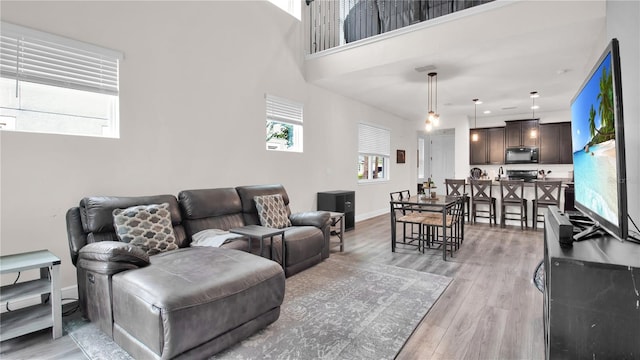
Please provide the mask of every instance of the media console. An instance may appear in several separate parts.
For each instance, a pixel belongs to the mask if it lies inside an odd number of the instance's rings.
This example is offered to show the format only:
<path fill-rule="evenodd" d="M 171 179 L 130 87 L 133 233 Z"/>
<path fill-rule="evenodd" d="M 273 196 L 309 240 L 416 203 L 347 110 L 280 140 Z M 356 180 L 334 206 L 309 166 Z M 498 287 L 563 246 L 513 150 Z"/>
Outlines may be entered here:
<path fill-rule="evenodd" d="M 544 246 L 544 262 L 545 278 L 543 311 L 546 359 L 640 359 L 640 245 L 627 241 L 621 241 L 609 235 L 597 235 L 586 240 L 572 243 L 570 247 L 561 247 L 560 238 L 561 226 L 551 213 L 555 209 L 549 209 L 545 217 Z"/>

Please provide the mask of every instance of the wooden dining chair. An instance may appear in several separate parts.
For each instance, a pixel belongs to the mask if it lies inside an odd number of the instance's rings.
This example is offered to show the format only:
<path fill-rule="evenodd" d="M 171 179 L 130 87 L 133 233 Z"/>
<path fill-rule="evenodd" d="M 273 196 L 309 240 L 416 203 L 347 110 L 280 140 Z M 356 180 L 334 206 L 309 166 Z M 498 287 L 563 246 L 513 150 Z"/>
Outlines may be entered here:
<path fill-rule="evenodd" d="M 424 216 L 418 212 L 412 207 L 410 205 L 400 204 L 394 204 L 394 211 L 396 211 L 396 223 L 402 223 L 403 227 L 403 233 L 402 242 L 397 242 L 406 245 L 420 246 L 418 242 L 422 235 L 422 231 L 421 224 Z M 400 201 L 410 199 L 410 190 L 403 190 L 401 191 L 391 192 L 390 195 L 391 201 Z M 410 225 L 410 232 L 407 236 L 407 225 Z"/>
<path fill-rule="evenodd" d="M 447 196 L 462 196 L 467 194 L 466 187 L 466 179 L 445 179 L 446 191 Z M 465 214 L 467 217 L 467 221 L 470 221 L 470 198 L 467 196 L 465 196 L 464 205 L 466 207 Z"/>
<path fill-rule="evenodd" d="M 559 207 L 560 201 L 562 182 L 553 180 L 536 180 L 534 188 L 533 211 L 533 229 L 536 230 L 538 222 L 544 222 L 544 214 L 538 214 L 538 208 L 547 208 L 552 205 Z M 543 218 L 539 220 L 541 216 Z"/>
<path fill-rule="evenodd" d="M 448 240 L 447 245 L 453 257 L 453 251 L 457 251 L 464 240 L 463 237 L 464 232 L 463 225 L 464 210 L 465 196 L 459 196 L 451 209 L 445 216 L 445 221 L 443 225 L 443 214 L 433 212 L 424 214 L 422 236 L 421 247 L 423 254 L 426 247 L 430 247 L 436 244 L 443 246 L 443 236 L 446 236 Z"/>

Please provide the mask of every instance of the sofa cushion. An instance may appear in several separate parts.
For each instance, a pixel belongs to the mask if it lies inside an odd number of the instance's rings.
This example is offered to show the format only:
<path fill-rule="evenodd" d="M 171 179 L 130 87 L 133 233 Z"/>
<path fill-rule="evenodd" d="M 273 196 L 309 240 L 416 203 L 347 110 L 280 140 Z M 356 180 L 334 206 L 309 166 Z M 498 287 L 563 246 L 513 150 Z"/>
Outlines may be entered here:
<path fill-rule="evenodd" d="M 116 209 L 113 211 L 114 223 L 117 235 L 121 241 L 139 247 L 149 255 L 153 255 L 158 253 L 177 249 L 176 240 L 171 222 L 171 215 L 168 202 L 160 204 L 142 205 L 130 207 L 125 209 Z"/>
<path fill-rule="evenodd" d="M 283 300 L 285 288 L 283 269 L 275 262 L 240 251 L 208 247 L 198 248 L 186 248 L 160 254 L 152 257 L 150 266 L 117 274 L 113 276 L 114 316 L 115 325 L 162 358 L 172 358 L 201 345 L 279 307 Z"/>
<path fill-rule="evenodd" d="M 254 197 L 257 196 L 280 194 L 282 196 L 284 203 L 287 207 L 288 213 L 289 198 L 287 193 L 283 186 L 279 184 L 274 184 L 270 185 L 260 185 L 240 186 L 235 188 L 241 200 L 242 208 L 242 213 L 244 220 L 244 225 L 260 225 L 260 219 L 256 209 Z"/>
<path fill-rule="evenodd" d="M 245 226 L 242 211 L 242 207 L 240 197 L 234 188 L 217 188 L 213 189 L 207 189 L 185 190 L 180 192 L 178 196 L 180 206 L 183 213 L 183 223 L 189 243 L 195 234 L 206 229 L 217 229 L 228 230 L 232 228 L 241 227 Z"/>
<path fill-rule="evenodd" d="M 294 264 L 313 257 L 316 255 L 321 254 L 324 243 L 324 237 L 321 230 L 312 226 L 296 226 L 286 229 L 285 234 L 287 264 Z"/>
<path fill-rule="evenodd" d="M 180 209 L 176 197 L 172 195 L 154 195 L 152 196 L 124 197 L 125 196 L 101 196 L 87 197 L 82 199 L 79 206 L 82 223 L 85 232 L 110 232 L 114 231 L 112 212 L 118 208 L 122 209 L 139 205 L 169 203 L 172 221 L 174 227 L 180 225 L 182 221 Z"/>
<path fill-rule="evenodd" d="M 288 216 L 288 212 L 281 195 L 279 193 L 274 195 L 255 196 L 254 198 L 261 225 L 267 227 L 280 229 L 292 226 Z"/>

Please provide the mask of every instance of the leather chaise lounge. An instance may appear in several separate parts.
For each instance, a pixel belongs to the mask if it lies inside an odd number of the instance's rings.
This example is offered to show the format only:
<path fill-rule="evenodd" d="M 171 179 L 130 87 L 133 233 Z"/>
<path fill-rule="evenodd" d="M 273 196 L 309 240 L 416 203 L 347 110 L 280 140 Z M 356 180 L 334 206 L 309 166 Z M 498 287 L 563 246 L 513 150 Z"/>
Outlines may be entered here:
<path fill-rule="evenodd" d="M 259 185 L 234 188 L 187 190 L 179 194 L 180 201 L 173 195 L 133 197 L 87 197 L 67 212 L 67 229 L 72 260 L 77 269 L 79 303 L 83 314 L 136 359 L 206 358 L 253 334 L 278 319 L 285 288 L 285 275 L 290 276 L 320 262 L 328 256 L 329 214 L 325 212 L 312 212 L 290 215 L 292 226 L 285 229 L 286 270 L 277 262 L 283 254 L 276 252 L 276 262 L 256 255 L 259 245 L 249 248 L 247 238 L 232 239 L 217 247 L 190 247 L 192 236 L 201 230 L 213 228 L 225 230 L 260 223 L 253 196 L 280 194 L 287 206 L 290 199 L 281 185 Z M 177 249 L 149 255 L 140 247 L 120 241 L 113 224 L 113 210 L 130 208 L 136 205 L 167 204 Z M 275 250 L 280 248 L 277 238 L 273 245 Z"/>

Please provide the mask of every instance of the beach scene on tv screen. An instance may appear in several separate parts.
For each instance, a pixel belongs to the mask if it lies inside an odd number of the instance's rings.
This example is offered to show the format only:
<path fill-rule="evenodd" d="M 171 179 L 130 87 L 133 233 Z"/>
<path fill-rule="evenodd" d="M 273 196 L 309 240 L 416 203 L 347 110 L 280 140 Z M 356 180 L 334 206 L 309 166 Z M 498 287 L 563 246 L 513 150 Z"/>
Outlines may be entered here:
<path fill-rule="evenodd" d="M 575 200 L 611 223 L 618 225 L 618 204 L 615 137 L 614 98 L 613 81 L 611 67 L 611 52 L 605 58 L 573 102 L 571 107 L 572 119 L 572 135 L 575 187 Z"/>

